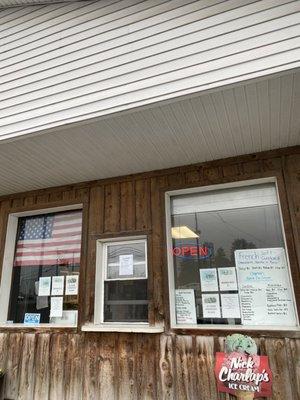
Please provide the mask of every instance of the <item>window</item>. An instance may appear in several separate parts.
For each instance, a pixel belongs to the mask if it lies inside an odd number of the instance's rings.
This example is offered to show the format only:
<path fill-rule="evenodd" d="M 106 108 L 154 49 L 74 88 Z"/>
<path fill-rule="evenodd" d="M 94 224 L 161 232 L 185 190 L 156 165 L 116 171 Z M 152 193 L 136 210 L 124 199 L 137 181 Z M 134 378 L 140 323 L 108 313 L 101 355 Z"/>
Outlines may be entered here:
<path fill-rule="evenodd" d="M 167 193 L 167 223 L 171 321 L 173 327 L 190 326 L 199 327 L 207 325 L 287 326 L 297 325 L 289 267 L 275 182 L 263 182 L 259 184 L 253 180 L 251 185 L 244 183 L 218 186 Z"/>
<path fill-rule="evenodd" d="M 100 240 L 97 243 L 98 248 L 97 263 L 97 279 L 95 309 L 95 320 L 96 324 L 128 323 L 146 323 L 148 322 L 147 257 L 147 242 L 146 238 L 130 239 L 127 238 L 123 240 L 109 241 L 104 242 Z"/>
<path fill-rule="evenodd" d="M 79 273 L 80 265 L 82 219 L 82 210 L 68 210 L 45 212 L 32 215 L 11 215 L 9 220 L 1 285 L 1 302 L 4 306 L 1 312 L 1 322 L 8 324 L 38 325 L 45 324 L 77 326 Z"/>

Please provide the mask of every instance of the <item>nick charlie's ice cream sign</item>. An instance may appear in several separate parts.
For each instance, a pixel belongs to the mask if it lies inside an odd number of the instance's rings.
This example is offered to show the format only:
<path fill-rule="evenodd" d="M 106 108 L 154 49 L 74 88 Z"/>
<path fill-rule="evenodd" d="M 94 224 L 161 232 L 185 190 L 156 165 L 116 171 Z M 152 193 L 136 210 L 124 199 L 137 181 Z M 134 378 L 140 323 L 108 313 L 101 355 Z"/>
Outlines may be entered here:
<path fill-rule="evenodd" d="M 217 382 L 217 387 L 219 392 L 229 393 L 236 396 L 240 400 L 249 400 L 258 397 L 267 397 L 272 395 L 272 374 L 268 364 L 268 356 L 257 356 L 257 346 L 252 338 L 239 334 L 234 334 L 226 338 L 225 347 L 226 353 L 220 352 L 216 352 L 216 357 L 215 374 Z"/>

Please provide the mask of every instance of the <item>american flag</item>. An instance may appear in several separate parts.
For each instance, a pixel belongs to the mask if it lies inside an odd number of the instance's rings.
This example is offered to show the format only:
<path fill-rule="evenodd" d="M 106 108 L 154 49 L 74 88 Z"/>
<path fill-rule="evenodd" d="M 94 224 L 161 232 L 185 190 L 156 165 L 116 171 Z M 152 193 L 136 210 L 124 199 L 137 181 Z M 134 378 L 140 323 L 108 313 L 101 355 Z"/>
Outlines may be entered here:
<path fill-rule="evenodd" d="M 14 266 L 36 266 L 64 264 L 79 264 L 80 260 L 82 219 L 82 211 L 73 211 L 54 214 L 48 214 L 31 217 L 20 218 L 19 232 L 17 240 L 15 259 Z"/>

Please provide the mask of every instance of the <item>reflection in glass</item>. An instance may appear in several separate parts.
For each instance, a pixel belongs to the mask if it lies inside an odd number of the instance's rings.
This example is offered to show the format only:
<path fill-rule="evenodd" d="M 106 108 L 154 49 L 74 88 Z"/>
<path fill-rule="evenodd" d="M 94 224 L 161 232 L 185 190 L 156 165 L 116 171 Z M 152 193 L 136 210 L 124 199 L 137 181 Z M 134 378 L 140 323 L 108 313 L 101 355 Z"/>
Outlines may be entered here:
<path fill-rule="evenodd" d="M 81 240 L 82 211 L 69 211 L 67 212 L 53 213 L 19 218 L 15 253 L 12 277 L 12 282 L 8 318 L 8 320 L 17 323 L 23 323 L 24 319 L 25 313 L 33 313 L 40 314 L 40 323 L 50 323 L 50 296 L 38 296 L 39 292 L 39 281 L 41 277 L 48 277 L 74 275 L 79 275 Z M 63 309 L 65 311 L 78 309 L 78 295 L 65 296 L 63 291 L 64 300 Z"/>
<path fill-rule="evenodd" d="M 225 190 L 220 199 L 217 197 L 218 191 L 205 195 L 204 206 L 201 202 L 201 194 L 185 195 L 174 197 L 171 201 L 172 214 L 171 219 L 171 227 L 187 227 L 189 231 L 194 233 L 194 237 L 184 237 L 180 238 L 178 234 L 172 237 L 172 250 L 174 266 L 175 289 L 193 289 L 195 296 L 197 324 L 241 324 L 241 318 L 224 318 L 220 317 L 214 318 L 204 318 L 203 312 L 202 295 L 208 293 L 212 295 L 210 300 L 218 300 L 220 293 L 218 268 L 235 267 L 234 251 L 240 249 L 284 247 L 284 243 L 281 226 L 278 204 L 266 204 L 251 206 L 251 201 L 243 198 L 241 190 L 238 194 L 240 201 L 234 202 L 234 190 L 229 190 L 231 202 L 226 198 Z M 206 269 L 209 274 L 215 267 L 216 269 L 217 290 L 202 287 L 200 276 L 200 270 Z M 238 294 L 238 290 L 222 290 L 222 294 Z M 271 196 L 266 200 L 254 199 L 254 203 L 273 202 L 268 200 Z M 270 186 L 265 185 L 267 190 L 270 191 Z"/>

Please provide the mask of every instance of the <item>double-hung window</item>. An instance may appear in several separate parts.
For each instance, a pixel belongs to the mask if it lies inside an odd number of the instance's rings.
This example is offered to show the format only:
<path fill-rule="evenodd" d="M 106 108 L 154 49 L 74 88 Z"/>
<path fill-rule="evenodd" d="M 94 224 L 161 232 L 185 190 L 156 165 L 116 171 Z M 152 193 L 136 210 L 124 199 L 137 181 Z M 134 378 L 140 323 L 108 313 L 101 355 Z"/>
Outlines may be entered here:
<path fill-rule="evenodd" d="M 220 327 L 230 325 L 253 327 L 293 327 L 297 325 L 293 288 L 291 283 L 289 263 L 276 184 L 275 180 L 261 180 L 168 192 L 166 197 L 169 277 L 171 313 L 171 323 L 173 327 L 200 327 L 212 325 Z"/>
<path fill-rule="evenodd" d="M 2 273 L 0 296 L 1 307 L 0 318 L 2 324 L 21 324 L 26 326 L 47 324 L 69 326 L 77 326 L 79 276 L 81 248 L 82 210 L 72 206 L 72 209 L 66 208 L 15 214 L 9 216 L 4 258 Z"/>
<path fill-rule="evenodd" d="M 96 285 L 95 308 L 95 324 L 101 325 L 124 324 L 148 324 L 148 284 L 147 239 L 144 237 L 128 238 L 104 241 L 100 240 L 97 243 L 97 262 Z"/>

